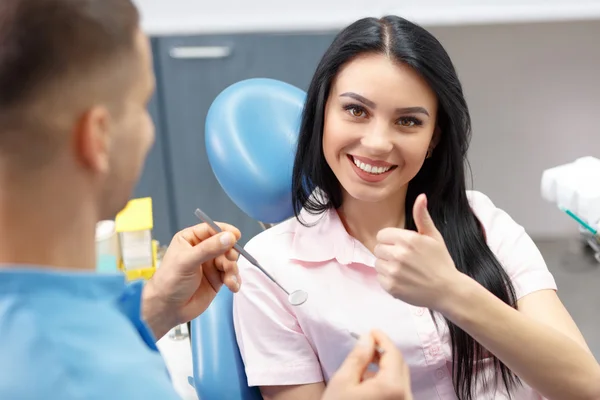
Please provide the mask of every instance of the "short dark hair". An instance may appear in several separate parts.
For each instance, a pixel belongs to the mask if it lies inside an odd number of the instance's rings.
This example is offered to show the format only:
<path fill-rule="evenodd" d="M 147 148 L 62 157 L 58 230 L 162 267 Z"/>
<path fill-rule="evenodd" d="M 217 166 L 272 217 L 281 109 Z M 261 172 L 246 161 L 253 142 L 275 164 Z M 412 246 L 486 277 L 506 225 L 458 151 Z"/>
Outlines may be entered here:
<path fill-rule="evenodd" d="M 44 127 L 41 123 L 32 121 L 31 107 L 40 101 L 55 102 L 54 107 L 60 107 L 65 95 L 71 93 L 85 95 L 86 83 L 94 79 L 93 73 L 102 74 L 128 52 L 133 52 L 135 48 L 135 34 L 139 25 L 139 14 L 131 0 L 0 0 L 0 155 L 14 150 L 14 140 L 11 136 L 23 136 L 23 130 L 28 131 L 33 126 Z M 68 86 L 75 84 L 75 90 Z M 21 138 L 24 143 L 29 139 Z"/>
<path fill-rule="evenodd" d="M 408 185 L 405 206 L 406 229 L 417 230 L 412 213 L 415 200 L 421 192 L 427 195 L 429 212 L 442 235 L 458 270 L 471 277 L 507 304 L 516 308 L 515 289 L 508 275 L 486 243 L 484 230 L 471 208 L 466 194 L 465 171 L 467 152 L 471 135 L 471 122 L 469 112 L 459 79 L 449 56 L 439 41 L 425 29 L 398 16 L 387 16 L 381 19 L 369 18 L 358 20 L 341 31 L 321 59 L 309 87 L 302 117 L 292 177 L 292 192 L 293 208 L 297 219 L 304 224 L 301 213 L 303 209 L 312 214 L 319 214 L 329 209 L 338 209 L 342 204 L 342 187 L 324 157 L 322 145 L 326 103 L 335 78 L 342 67 L 362 54 L 385 54 L 397 62 L 410 67 L 425 79 L 437 96 L 438 106 L 437 126 L 440 130 L 440 139 L 431 157 L 426 159 L 421 169 Z M 481 373 L 482 365 L 479 361 L 485 353 L 485 349 L 460 327 L 446 319 L 450 333 L 453 361 L 453 376 L 455 392 L 460 400 L 474 399 L 476 384 L 480 377 L 487 384 L 488 378 Z M 520 379 L 493 355 L 493 364 L 507 390 L 520 383 Z M 323 195 L 314 195 L 317 188 Z"/>

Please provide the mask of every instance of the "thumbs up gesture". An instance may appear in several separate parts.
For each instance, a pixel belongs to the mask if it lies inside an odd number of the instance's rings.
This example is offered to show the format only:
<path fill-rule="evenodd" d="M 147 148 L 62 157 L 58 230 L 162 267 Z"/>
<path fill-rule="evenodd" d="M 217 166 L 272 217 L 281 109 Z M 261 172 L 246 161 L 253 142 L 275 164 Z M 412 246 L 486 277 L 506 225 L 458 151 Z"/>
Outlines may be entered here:
<path fill-rule="evenodd" d="M 375 265 L 378 275 L 378 279 L 383 288 L 393 296 L 412 305 L 427 308 L 438 311 L 438 307 L 443 302 L 444 294 L 454 285 L 459 284 L 464 276 L 457 269 L 447 249 L 442 236 L 436 227 L 427 209 L 427 197 L 422 193 L 415 201 L 413 209 L 413 216 L 418 232 L 396 228 L 384 228 L 377 235 L 377 244 L 374 250 L 374 254 L 377 259 Z"/>

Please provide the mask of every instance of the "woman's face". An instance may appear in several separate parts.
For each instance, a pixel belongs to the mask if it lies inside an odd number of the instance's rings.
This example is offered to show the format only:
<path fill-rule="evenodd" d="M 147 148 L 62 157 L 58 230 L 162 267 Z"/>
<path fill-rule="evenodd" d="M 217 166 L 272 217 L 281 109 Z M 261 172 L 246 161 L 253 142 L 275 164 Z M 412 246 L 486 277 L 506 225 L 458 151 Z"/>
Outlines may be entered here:
<path fill-rule="evenodd" d="M 345 191 L 344 195 L 366 202 L 378 202 L 405 192 L 408 183 L 419 171 L 426 157 L 429 148 L 433 148 L 436 128 L 437 98 L 425 81 L 409 67 L 392 61 L 384 55 L 370 54 L 354 59 L 342 68 L 333 82 L 325 110 L 323 149 L 326 160 Z"/>

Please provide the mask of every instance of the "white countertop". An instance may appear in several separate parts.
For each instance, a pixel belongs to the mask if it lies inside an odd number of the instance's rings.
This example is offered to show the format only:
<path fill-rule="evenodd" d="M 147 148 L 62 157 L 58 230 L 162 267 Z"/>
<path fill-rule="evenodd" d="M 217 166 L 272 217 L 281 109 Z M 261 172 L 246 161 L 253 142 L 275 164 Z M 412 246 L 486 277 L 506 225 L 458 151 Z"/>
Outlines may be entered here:
<path fill-rule="evenodd" d="M 152 35 L 177 35 L 213 33 L 262 32 L 285 31 L 320 31 L 337 30 L 362 17 L 392 14 L 400 15 L 424 26 L 437 26 L 523 22 L 566 21 L 600 19 L 600 0 L 420 0 L 416 1 L 400 0 L 305 0 L 299 1 L 277 0 L 134 0 L 141 10 L 143 30 Z"/>

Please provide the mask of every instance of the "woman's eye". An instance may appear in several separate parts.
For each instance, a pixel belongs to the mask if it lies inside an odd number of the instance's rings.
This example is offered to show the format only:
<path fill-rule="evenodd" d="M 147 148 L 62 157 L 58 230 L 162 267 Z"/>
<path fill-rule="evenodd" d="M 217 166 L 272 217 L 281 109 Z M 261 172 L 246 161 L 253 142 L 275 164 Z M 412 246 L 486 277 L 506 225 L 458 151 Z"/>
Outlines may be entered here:
<path fill-rule="evenodd" d="M 358 118 L 365 116 L 365 111 L 359 108 L 355 107 L 351 107 L 350 109 L 349 107 L 349 112 L 350 112 L 352 116 L 356 117 L 360 117 Z"/>
<path fill-rule="evenodd" d="M 401 126 L 406 127 L 413 127 L 420 124 L 417 121 L 413 118 L 403 118 L 398 121 L 398 122 Z"/>

